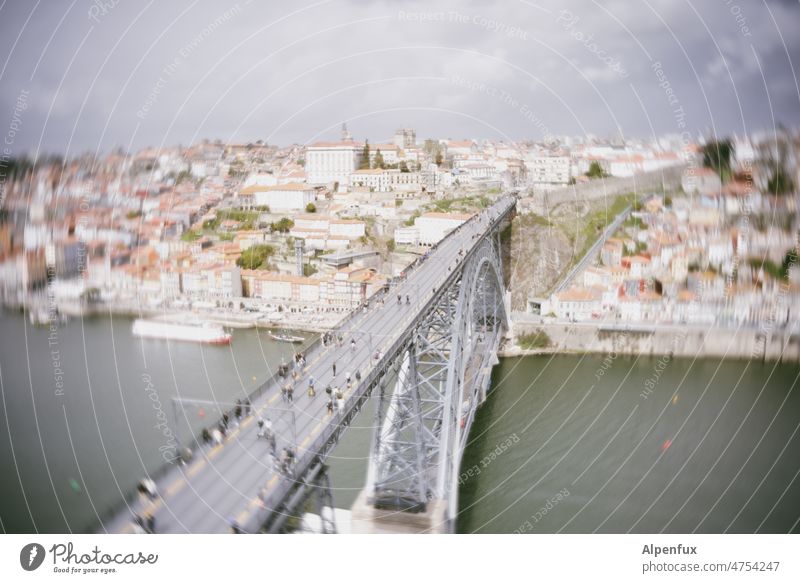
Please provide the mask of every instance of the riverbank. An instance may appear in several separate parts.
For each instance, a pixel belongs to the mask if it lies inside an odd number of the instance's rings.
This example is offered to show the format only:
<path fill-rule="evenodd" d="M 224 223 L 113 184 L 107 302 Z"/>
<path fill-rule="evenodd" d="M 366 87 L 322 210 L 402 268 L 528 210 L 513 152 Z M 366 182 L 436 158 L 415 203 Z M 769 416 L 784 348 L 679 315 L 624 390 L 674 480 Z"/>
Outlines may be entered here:
<path fill-rule="evenodd" d="M 535 318 L 514 317 L 513 340 L 501 349 L 499 357 L 510 357 L 543 354 L 577 354 L 588 353 L 632 355 L 716 358 L 761 361 L 800 362 L 800 334 L 795 330 L 767 326 L 753 327 L 723 327 L 715 326 L 647 324 L 596 322 L 543 322 Z M 520 339 L 530 341 L 539 338 L 535 346 L 526 346 Z"/>
<path fill-rule="evenodd" d="M 44 324 L 39 315 L 64 317 L 77 319 L 94 317 L 113 316 L 154 319 L 171 322 L 193 322 L 214 324 L 233 329 L 288 329 L 306 332 L 321 333 L 334 329 L 341 321 L 344 314 L 340 312 L 310 313 L 299 311 L 292 312 L 287 310 L 267 312 L 237 310 L 219 307 L 198 309 L 153 307 L 126 302 L 85 304 L 61 302 L 51 310 L 36 301 L 28 305 L 6 302 L 2 308 L 11 313 L 34 313 L 39 323 Z"/>

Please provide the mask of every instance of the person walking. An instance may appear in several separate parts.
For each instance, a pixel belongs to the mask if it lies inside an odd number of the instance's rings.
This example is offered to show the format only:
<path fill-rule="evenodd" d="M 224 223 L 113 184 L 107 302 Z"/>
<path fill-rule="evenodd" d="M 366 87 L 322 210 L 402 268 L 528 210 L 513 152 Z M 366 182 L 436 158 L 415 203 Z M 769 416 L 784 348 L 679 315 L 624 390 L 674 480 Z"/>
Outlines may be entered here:
<path fill-rule="evenodd" d="M 334 378 L 336 375 L 336 362 L 333 362 L 332 365 L 332 371 Z"/>

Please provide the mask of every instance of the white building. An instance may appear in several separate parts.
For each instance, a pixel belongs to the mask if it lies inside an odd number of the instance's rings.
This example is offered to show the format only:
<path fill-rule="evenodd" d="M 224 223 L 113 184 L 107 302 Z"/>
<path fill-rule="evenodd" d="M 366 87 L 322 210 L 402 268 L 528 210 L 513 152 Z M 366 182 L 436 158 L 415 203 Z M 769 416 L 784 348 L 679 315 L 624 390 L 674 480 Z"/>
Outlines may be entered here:
<path fill-rule="evenodd" d="M 430 212 L 424 214 L 416 219 L 414 225 L 415 232 L 410 229 L 397 229 L 395 232 L 395 240 L 397 244 L 413 244 L 414 238 L 420 245 L 433 245 L 439 242 L 452 231 L 471 218 L 472 215 L 467 213 L 448 213 Z"/>
<path fill-rule="evenodd" d="M 399 163 L 401 156 L 401 148 L 393 144 L 383 143 L 385 144 L 370 144 L 370 165 L 374 167 L 377 154 L 380 151 L 382 157 L 385 164 L 392 165 Z"/>
<path fill-rule="evenodd" d="M 402 172 L 396 169 L 362 169 L 351 174 L 350 181 L 351 187 L 367 189 L 372 192 L 411 191 L 420 189 L 420 172 Z"/>
<path fill-rule="evenodd" d="M 340 220 L 312 214 L 307 214 L 295 218 L 294 225 L 290 231 L 290 236 L 303 239 L 307 249 L 334 250 L 347 248 L 353 240 L 366 235 L 366 225 L 363 221 L 353 220 Z"/>
<path fill-rule="evenodd" d="M 254 185 L 241 189 L 238 195 L 239 205 L 243 208 L 249 208 L 263 206 L 268 206 L 271 211 L 293 211 L 305 209 L 308 204 L 316 200 L 315 190 L 311 186 L 301 183 L 291 183 L 271 186 L 262 186 Z"/>
<path fill-rule="evenodd" d="M 403 228 L 397 228 L 394 233 L 394 240 L 397 245 L 417 246 L 420 242 L 419 227 L 405 227 Z"/>
<path fill-rule="evenodd" d="M 359 166 L 363 145 L 353 141 L 341 141 L 337 142 L 318 142 L 306 148 L 305 168 L 308 182 L 312 184 L 331 184 L 337 182 L 343 186 L 348 184 L 350 176 Z"/>
<path fill-rule="evenodd" d="M 552 310 L 558 318 L 566 319 L 574 321 L 579 321 L 588 320 L 602 311 L 601 294 L 592 289 L 575 287 L 554 295 L 551 301 Z"/>
<path fill-rule="evenodd" d="M 561 186 L 569 183 L 571 172 L 571 159 L 567 156 L 528 156 L 525 160 L 528 182 L 533 185 L 539 186 L 550 187 Z"/>

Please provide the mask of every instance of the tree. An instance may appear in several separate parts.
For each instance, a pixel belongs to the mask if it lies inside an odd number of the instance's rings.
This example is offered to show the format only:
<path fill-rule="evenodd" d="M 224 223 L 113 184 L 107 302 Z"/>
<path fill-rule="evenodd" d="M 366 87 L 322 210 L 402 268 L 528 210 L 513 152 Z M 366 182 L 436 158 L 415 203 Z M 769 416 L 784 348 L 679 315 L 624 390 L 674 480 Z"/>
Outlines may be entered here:
<path fill-rule="evenodd" d="M 285 233 L 289 232 L 294 225 L 293 221 L 287 217 L 282 217 L 279 221 L 271 223 L 271 228 L 273 232 L 278 232 Z"/>
<path fill-rule="evenodd" d="M 781 266 L 780 272 L 782 279 L 788 279 L 790 270 L 796 267 L 798 263 L 798 251 L 795 247 L 787 251 Z"/>
<path fill-rule="evenodd" d="M 384 158 L 379 148 L 377 150 L 375 155 L 373 167 L 383 169 L 385 166 Z"/>
<path fill-rule="evenodd" d="M 706 144 L 701 149 L 703 156 L 703 166 L 714 170 L 720 177 L 724 181 L 731 176 L 731 155 L 733 151 L 733 146 L 729 140 L 722 140 L 720 141 L 713 141 Z"/>
<path fill-rule="evenodd" d="M 311 202 L 306 205 L 305 210 L 308 213 L 315 213 L 316 211 L 316 206 L 312 203 Z"/>
<path fill-rule="evenodd" d="M 200 238 L 201 234 L 196 231 L 192 230 L 188 230 L 181 235 L 181 240 L 188 242 L 192 242 Z"/>
<path fill-rule="evenodd" d="M 268 269 L 267 259 L 276 252 L 271 245 L 254 245 L 243 252 L 236 262 L 238 266 L 244 269 Z"/>
<path fill-rule="evenodd" d="M 191 179 L 191 174 L 189 171 L 183 170 L 183 171 L 179 172 L 176 178 L 176 185 L 181 183 L 187 180 Z"/>
<path fill-rule="evenodd" d="M 777 166 L 768 181 L 767 188 L 768 192 L 772 194 L 779 195 L 790 193 L 794 190 L 794 183 L 790 174 L 789 175 L 782 166 Z"/>
<path fill-rule="evenodd" d="M 406 173 L 410 172 L 407 164 L 406 161 L 401 161 L 399 165 L 400 172 L 402 173 Z"/>
<path fill-rule="evenodd" d="M 367 140 L 362 150 L 362 154 L 361 159 L 359 163 L 359 169 L 363 170 L 364 169 L 370 169 L 370 149 L 368 140 Z"/>
<path fill-rule="evenodd" d="M 396 244 L 394 239 L 389 239 L 386 244 L 387 250 L 390 253 L 394 252 L 396 247 Z"/>
<path fill-rule="evenodd" d="M 609 175 L 604 171 L 602 167 L 598 161 L 592 161 L 586 176 L 591 179 L 598 178 L 604 178 Z"/>

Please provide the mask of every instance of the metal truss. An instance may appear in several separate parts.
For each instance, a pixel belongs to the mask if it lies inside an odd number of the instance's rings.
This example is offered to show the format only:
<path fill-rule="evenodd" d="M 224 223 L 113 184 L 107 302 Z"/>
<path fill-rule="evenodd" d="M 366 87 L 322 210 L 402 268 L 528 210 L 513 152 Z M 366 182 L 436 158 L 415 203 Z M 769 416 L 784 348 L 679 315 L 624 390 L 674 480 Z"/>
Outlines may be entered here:
<path fill-rule="evenodd" d="M 275 514 L 274 519 L 264 530 L 271 533 L 288 532 L 295 531 L 301 523 L 306 512 L 312 510 L 320 517 L 320 534 L 336 534 L 335 511 L 328 469 L 325 464 L 319 463 L 302 479 L 298 481 L 298 487 L 292 496 L 282 508 Z"/>
<path fill-rule="evenodd" d="M 466 257 L 450 281 L 415 327 L 404 349 L 395 361 L 396 380 L 392 394 L 387 396 L 385 383 L 381 381 L 367 482 L 368 500 L 377 507 L 414 512 L 424 512 L 429 500 L 448 499 L 449 512 L 454 513 L 457 506 L 457 482 L 461 457 L 475 410 L 485 397 L 490 379 L 491 366 L 497 362 L 496 351 L 507 324 L 499 238 L 490 232 Z"/>

